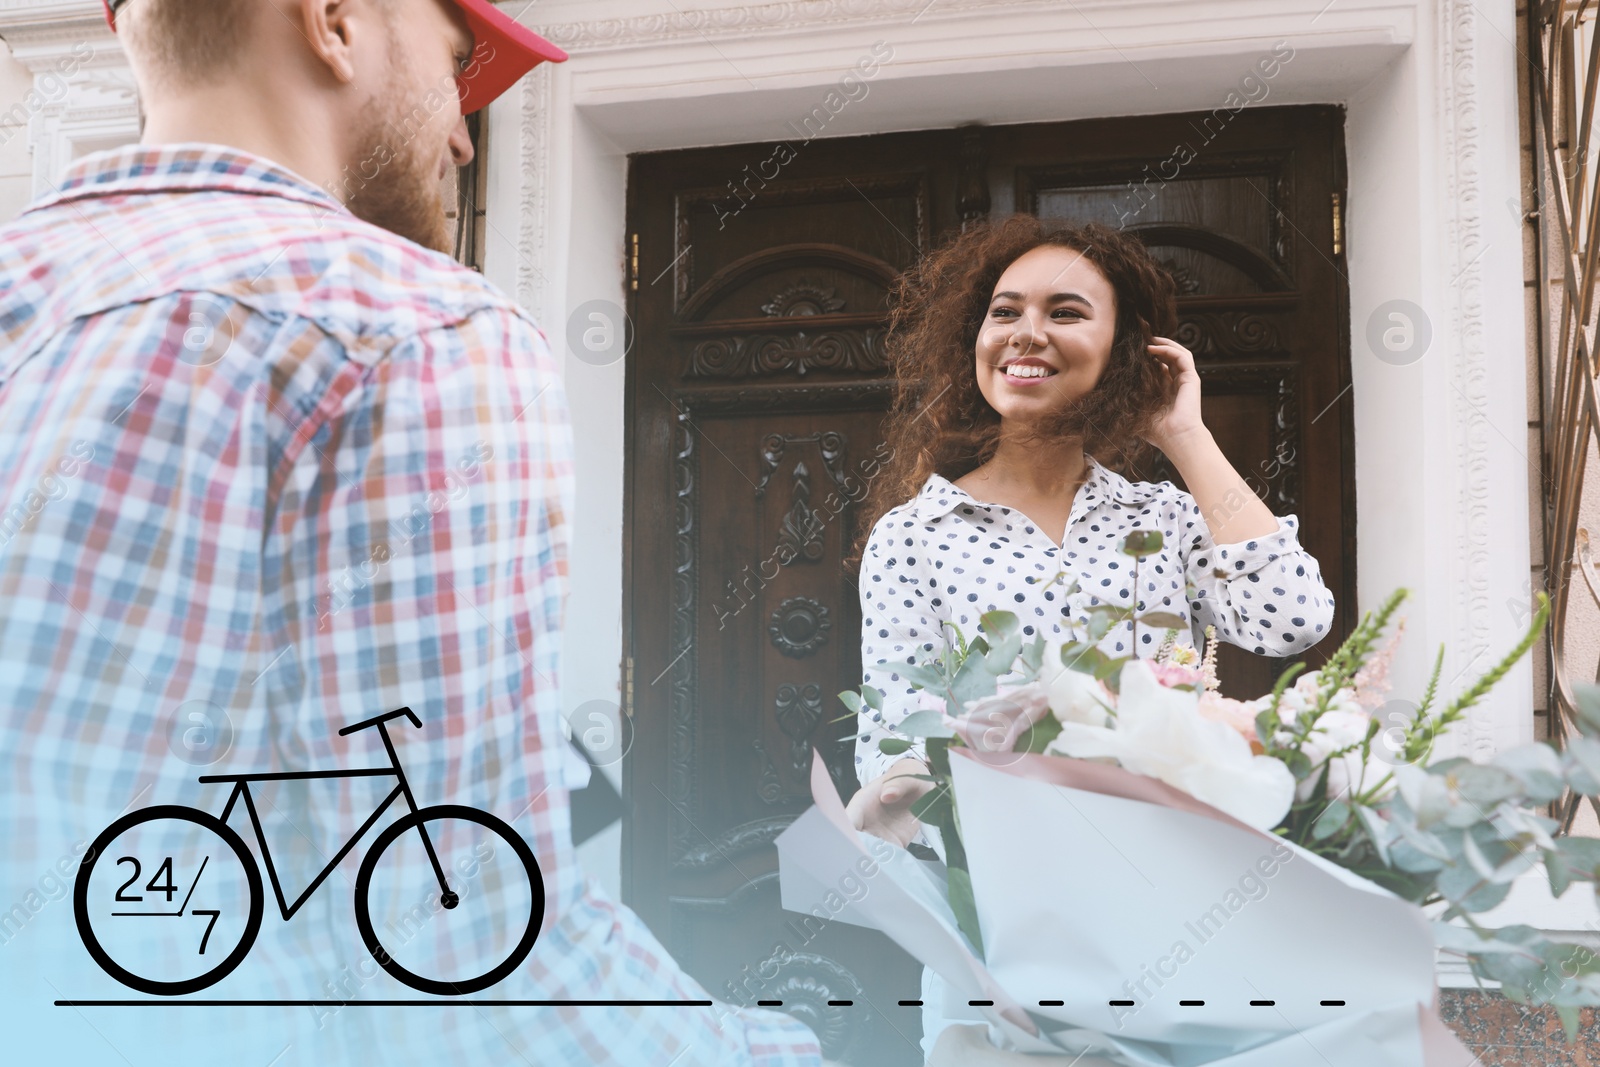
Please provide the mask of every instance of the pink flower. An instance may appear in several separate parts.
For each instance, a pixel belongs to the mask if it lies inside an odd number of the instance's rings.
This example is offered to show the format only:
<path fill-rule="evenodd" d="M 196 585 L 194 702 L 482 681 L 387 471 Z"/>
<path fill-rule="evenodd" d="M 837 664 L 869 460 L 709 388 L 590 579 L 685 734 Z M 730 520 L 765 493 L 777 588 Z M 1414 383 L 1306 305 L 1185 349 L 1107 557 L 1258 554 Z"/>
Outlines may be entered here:
<path fill-rule="evenodd" d="M 1197 710 L 1203 718 L 1229 726 L 1251 743 L 1252 750 L 1257 753 L 1264 751 L 1257 734 L 1255 720 L 1260 709 L 1255 702 L 1244 702 L 1222 696 L 1214 691 L 1206 691 L 1200 697 Z"/>
<path fill-rule="evenodd" d="M 946 723 L 968 747 L 984 752 L 1011 752 L 1022 733 L 1051 713 L 1046 689 L 1035 682 L 1021 686 L 1001 687 L 995 694 L 968 703 L 966 713 L 958 718 L 947 718 Z"/>
<path fill-rule="evenodd" d="M 1147 660 L 1146 662 L 1160 685 L 1170 688 L 1181 685 L 1200 686 L 1202 679 L 1202 675 L 1199 667 L 1182 665 L 1169 662 L 1159 662 Z"/>
<path fill-rule="evenodd" d="M 1351 687 L 1354 691 L 1357 704 L 1370 713 L 1382 706 L 1390 686 L 1388 675 L 1389 668 L 1404 630 L 1405 621 L 1403 617 L 1398 621 L 1394 632 L 1381 650 L 1369 658 L 1352 679 Z"/>

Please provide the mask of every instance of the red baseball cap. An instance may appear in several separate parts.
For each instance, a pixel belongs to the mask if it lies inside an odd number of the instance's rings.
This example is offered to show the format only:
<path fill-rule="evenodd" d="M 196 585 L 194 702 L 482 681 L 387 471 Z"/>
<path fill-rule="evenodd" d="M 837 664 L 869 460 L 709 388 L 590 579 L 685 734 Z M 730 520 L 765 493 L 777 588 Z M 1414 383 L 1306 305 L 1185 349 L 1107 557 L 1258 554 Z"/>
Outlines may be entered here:
<path fill-rule="evenodd" d="M 564 50 L 529 30 L 495 7 L 490 0 L 453 0 L 464 16 L 474 36 L 474 49 L 465 71 L 457 77 L 462 114 L 470 114 L 484 107 L 511 87 L 535 66 L 544 61 L 562 62 L 569 57 Z M 115 33 L 115 11 L 129 0 L 102 0 L 108 24 Z"/>

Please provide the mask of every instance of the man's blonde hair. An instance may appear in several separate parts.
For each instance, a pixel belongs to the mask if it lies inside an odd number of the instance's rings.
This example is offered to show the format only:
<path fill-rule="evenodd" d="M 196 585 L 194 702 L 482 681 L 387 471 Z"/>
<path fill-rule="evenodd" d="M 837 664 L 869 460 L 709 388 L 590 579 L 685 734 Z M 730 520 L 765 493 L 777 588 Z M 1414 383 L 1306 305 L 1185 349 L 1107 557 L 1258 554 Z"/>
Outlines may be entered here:
<path fill-rule="evenodd" d="M 131 0 L 120 7 L 116 15 L 118 34 L 126 48 L 148 63 L 153 74 L 176 84 L 193 85 L 206 82 L 224 71 L 241 53 L 246 44 L 253 19 L 260 15 L 264 6 L 261 0 Z"/>

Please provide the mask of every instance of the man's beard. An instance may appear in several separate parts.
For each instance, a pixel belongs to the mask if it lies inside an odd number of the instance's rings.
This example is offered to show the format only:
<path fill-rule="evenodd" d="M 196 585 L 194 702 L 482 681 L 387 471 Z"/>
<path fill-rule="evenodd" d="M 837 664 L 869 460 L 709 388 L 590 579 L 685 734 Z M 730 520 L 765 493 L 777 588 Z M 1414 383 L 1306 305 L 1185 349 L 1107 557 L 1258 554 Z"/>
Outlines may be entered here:
<path fill-rule="evenodd" d="M 385 91 L 369 101 L 363 114 L 362 127 L 347 206 L 357 217 L 435 251 L 450 254 L 454 247 L 454 238 L 445 216 L 441 184 L 437 177 L 437 156 L 426 158 L 430 129 L 406 125 L 404 119 L 427 115 L 423 94 L 409 88 L 404 54 L 397 46 L 391 53 L 393 77 Z"/>

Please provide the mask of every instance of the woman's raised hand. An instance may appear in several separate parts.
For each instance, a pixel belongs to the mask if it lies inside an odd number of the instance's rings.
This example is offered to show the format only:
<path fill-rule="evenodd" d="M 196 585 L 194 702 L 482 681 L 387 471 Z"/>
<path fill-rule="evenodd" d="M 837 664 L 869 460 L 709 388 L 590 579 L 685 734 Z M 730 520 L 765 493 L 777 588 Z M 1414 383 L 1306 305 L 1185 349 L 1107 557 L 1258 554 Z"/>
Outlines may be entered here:
<path fill-rule="evenodd" d="M 909 758 L 898 761 L 883 775 L 865 784 L 851 799 L 846 810 L 854 826 L 903 848 L 916 838 L 920 829 L 920 822 L 911 811 L 913 804 L 933 788 L 933 783 L 910 776 L 927 773 L 927 768 L 920 760 Z"/>
<path fill-rule="evenodd" d="M 1197 432 L 1204 434 L 1205 430 L 1201 413 L 1201 384 L 1192 352 L 1171 338 L 1153 337 L 1148 349 L 1153 359 L 1160 361 L 1165 372 L 1177 380 L 1178 390 L 1173 404 L 1163 413 L 1148 436 L 1149 442 L 1173 459 L 1173 450 L 1181 450 L 1183 443 Z"/>

